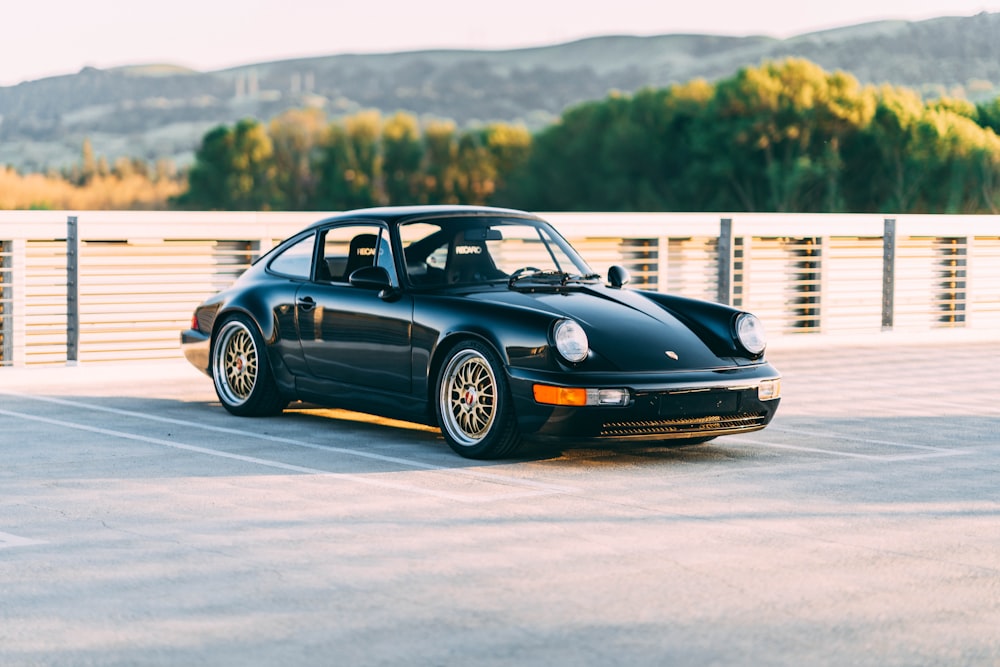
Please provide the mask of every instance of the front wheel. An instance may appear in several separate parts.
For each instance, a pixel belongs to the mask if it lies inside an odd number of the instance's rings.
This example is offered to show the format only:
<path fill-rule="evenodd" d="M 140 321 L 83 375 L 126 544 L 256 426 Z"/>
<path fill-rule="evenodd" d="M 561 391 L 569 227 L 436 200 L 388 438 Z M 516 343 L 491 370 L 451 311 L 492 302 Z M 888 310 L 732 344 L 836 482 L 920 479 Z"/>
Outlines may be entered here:
<path fill-rule="evenodd" d="M 217 395 L 227 411 L 237 416 L 269 416 L 281 413 L 288 401 L 280 395 L 267 360 L 262 338 L 254 324 L 246 317 L 238 315 L 225 321 L 221 326 L 214 340 L 211 358 L 211 371 Z"/>
<path fill-rule="evenodd" d="M 492 459 L 505 457 L 513 453 L 521 443 L 521 435 L 518 431 L 507 381 L 496 355 L 488 346 L 476 341 L 465 341 L 454 348 L 443 365 L 437 383 L 437 411 L 439 424 L 445 440 L 453 450 L 464 457 L 476 459 Z"/>

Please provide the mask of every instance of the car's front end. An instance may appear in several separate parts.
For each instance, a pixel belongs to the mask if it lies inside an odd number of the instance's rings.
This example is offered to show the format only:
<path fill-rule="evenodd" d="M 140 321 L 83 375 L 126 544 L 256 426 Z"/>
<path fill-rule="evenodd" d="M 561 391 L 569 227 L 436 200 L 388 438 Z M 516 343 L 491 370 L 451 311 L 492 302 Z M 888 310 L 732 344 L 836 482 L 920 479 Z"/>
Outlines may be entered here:
<path fill-rule="evenodd" d="M 781 374 L 765 360 L 766 337 L 761 322 L 753 315 L 728 306 L 632 290 L 613 289 L 599 284 L 524 287 L 491 296 L 492 306 L 531 307 L 532 315 L 524 330 L 539 329 L 540 312 L 547 312 L 551 322 L 533 345 L 525 344 L 527 333 L 517 333 L 518 345 L 507 348 L 510 389 L 521 432 L 528 437 L 558 437 L 642 440 L 702 440 L 722 435 L 752 432 L 764 428 L 774 416 L 781 398 Z M 509 314 L 504 330 L 520 316 Z"/>
<path fill-rule="evenodd" d="M 780 375 L 767 363 L 752 366 L 666 374 L 621 374 L 549 373 L 511 369 L 511 391 L 521 430 L 524 435 L 642 440 L 699 439 L 755 431 L 763 428 L 772 420 L 780 400 Z"/>

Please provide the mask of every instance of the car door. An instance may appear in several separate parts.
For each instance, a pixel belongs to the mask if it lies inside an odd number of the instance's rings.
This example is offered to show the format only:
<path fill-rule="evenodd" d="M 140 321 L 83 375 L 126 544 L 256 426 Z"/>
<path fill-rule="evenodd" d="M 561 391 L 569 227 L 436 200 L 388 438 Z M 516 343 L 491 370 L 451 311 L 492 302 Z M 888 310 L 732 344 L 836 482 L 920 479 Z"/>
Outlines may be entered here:
<path fill-rule="evenodd" d="M 350 274 L 361 267 L 380 266 L 386 269 L 394 286 L 399 287 L 399 281 L 388 237 L 388 230 L 379 225 L 367 223 L 352 223 L 328 227 L 319 233 L 314 280 L 299 287 L 296 301 L 297 319 L 303 355 L 310 374 L 318 378 L 364 387 L 409 394 L 411 387 L 411 353 L 412 297 L 396 290 L 390 295 L 375 290 L 352 286 L 349 281 Z"/>
<path fill-rule="evenodd" d="M 304 233 L 298 238 L 291 241 L 273 257 L 268 259 L 268 272 L 272 279 L 267 282 L 266 288 L 255 292 L 267 303 L 276 331 L 272 345 L 277 351 L 287 369 L 296 376 L 308 373 L 303 357 L 298 331 L 296 301 L 300 286 L 309 283 L 315 254 L 316 232 Z"/>

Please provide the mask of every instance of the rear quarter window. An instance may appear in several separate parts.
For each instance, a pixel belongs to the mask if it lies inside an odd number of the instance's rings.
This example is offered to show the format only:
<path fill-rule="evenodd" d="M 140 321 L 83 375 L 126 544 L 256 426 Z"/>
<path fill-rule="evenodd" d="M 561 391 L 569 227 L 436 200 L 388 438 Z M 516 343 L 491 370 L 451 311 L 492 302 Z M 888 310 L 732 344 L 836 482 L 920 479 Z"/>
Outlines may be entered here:
<path fill-rule="evenodd" d="M 315 239 L 315 235 L 309 235 L 280 252 L 269 262 L 268 269 L 272 272 L 295 278 L 309 279 L 311 272 Z"/>

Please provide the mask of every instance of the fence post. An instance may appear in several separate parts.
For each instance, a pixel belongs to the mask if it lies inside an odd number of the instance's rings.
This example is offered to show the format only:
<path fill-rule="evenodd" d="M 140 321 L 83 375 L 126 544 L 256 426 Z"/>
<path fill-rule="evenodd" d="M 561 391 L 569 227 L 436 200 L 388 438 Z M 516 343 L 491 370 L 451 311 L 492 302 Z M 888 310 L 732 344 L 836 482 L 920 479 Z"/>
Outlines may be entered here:
<path fill-rule="evenodd" d="M 882 317 L 881 327 L 883 331 L 893 330 L 894 322 L 895 265 L 897 240 L 896 219 L 886 218 L 884 222 L 883 244 Z"/>
<path fill-rule="evenodd" d="M 12 365 L 13 347 L 12 327 L 13 307 L 13 291 L 11 287 L 13 280 L 12 260 L 13 252 L 10 241 L 0 240 L 0 366 Z"/>
<path fill-rule="evenodd" d="M 668 291 L 667 287 L 669 278 L 669 261 L 670 241 L 669 237 L 660 235 L 657 239 L 657 282 L 656 291 L 663 293 Z"/>
<path fill-rule="evenodd" d="M 68 216 L 67 222 L 66 260 L 67 284 L 66 298 L 67 312 L 66 351 L 66 366 L 74 366 L 78 363 L 80 323 L 79 318 L 79 252 L 80 242 L 77 216 Z"/>
<path fill-rule="evenodd" d="M 718 259 L 718 287 L 717 300 L 719 304 L 731 305 L 733 300 L 733 280 L 734 246 L 732 218 L 722 218 L 720 224 L 720 232 L 717 245 Z"/>
<path fill-rule="evenodd" d="M 964 327 L 971 328 L 976 323 L 976 298 L 978 295 L 978 286 L 977 281 L 973 279 L 973 268 L 978 269 L 975 258 L 976 250 L 976 237 L 971 234 L 967 237 L 966 246 L 965 279 L 965 318 Z"/>

